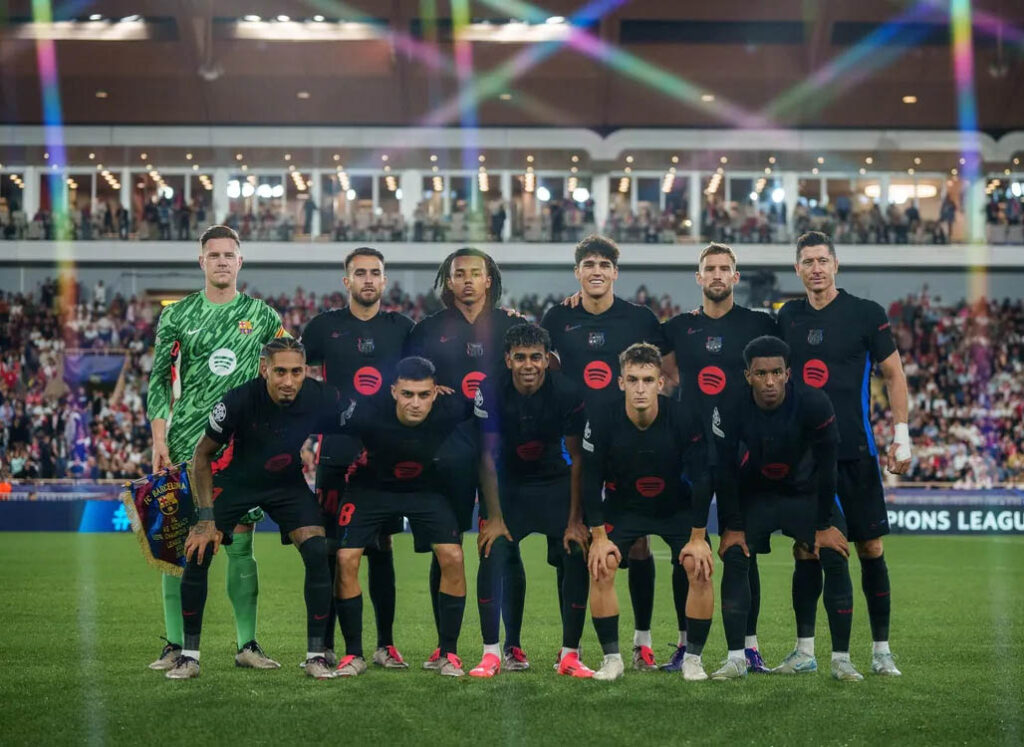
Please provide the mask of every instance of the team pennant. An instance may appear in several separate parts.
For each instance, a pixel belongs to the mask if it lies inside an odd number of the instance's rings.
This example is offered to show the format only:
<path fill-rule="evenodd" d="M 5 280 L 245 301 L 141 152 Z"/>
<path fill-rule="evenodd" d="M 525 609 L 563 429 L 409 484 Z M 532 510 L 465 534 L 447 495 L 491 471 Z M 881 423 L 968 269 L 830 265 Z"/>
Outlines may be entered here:
<path fill-rule="evenodd" d="M 125 484 L 121 497 L 131 521 L 131 525 L 148 563 L 169 575 L 181 576 L 185 565 L 184 546 L 190 527 L 194 509 L 187 462 L 183 462 L 153 475 Z"/>

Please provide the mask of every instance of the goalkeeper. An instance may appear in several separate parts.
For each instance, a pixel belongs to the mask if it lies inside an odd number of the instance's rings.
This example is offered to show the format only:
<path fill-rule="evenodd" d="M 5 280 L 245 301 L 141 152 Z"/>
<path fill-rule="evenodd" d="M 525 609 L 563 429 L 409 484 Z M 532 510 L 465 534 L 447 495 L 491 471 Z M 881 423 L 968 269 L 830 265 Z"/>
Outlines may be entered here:
<path fill-rule="evenodd" d="M 225 392 L 257 376 L 261 349 L 269 340 L 286 335 L 278 314 L 267 303 L 237 291 L 237 276 L 242 264 L 238 234 L 226 226 L 211 226 L 200 238 L 199 264 L 205 274 L 205 288 L 164 309 L 159 320 L 146 410 L 152 429 L 154 472 L 190 458 L 203 434 L 211 410 Z M 253 524 L 263 516 L 258 509 L 249 513 L 234 530 L 234 543 L 228 547 L 227 591 L 234 611 L 238 650 L 235 660 L 237 667 L 273 669 L 281 665 L 264 654 L 256 640 L 258 593 L 257 565 L 253 553 Z M 149 665 L 152 670 L 171 670 L 184 642 L 180 576 L 163 575 L 162 584 L 166 644 L 159 658 Z M 228 444 L 216 466 L 222 469 L 230 461 L 232 445 Z"/>

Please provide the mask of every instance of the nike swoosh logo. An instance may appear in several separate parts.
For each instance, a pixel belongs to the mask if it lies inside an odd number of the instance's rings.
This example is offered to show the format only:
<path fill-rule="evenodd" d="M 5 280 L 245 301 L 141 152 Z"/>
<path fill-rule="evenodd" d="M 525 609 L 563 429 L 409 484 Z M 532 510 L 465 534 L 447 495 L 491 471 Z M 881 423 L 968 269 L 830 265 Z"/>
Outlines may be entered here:
<path fill-rule="evenodd" d="M 329 613 L 321 615 L 318 615 L 314 614 L 314 620 L 319 621 L 323 620 L 327 618 Z"/>
<path fill-rule="evenodd" d="M 688 328 L 687 333 L 689 335 L 691 335 L 701 331 L 703 329 L 701 328 L 695 328 L 697 329 L 692 328 Z"/>
<path fill-rule="evenodd" d="M 192 616 L 198 615 L 198 611 L 190 611 L 182 610 L 182 615 L 187 617 Z"/>
<path fill-rule="evenodd" d="M 241 574 L 240 578 L 243 579 L 251 578 L 257 575 L 256 571 L 251 573 L 245 574 Z"/>
<path fill-rule="evenodd" d="M 449 342 L 452 338 L 444 336 L 440 337 L 440 343 L 445 343 Z"/>
<path fill-rule="evenodd" d="M 575 330 L 580 328 L 582 327 L 581 323 L 576 325 L 566 325 L 564 331 L 567 332 Z"/>
<path fill-rule="evenodd" d="M 202 328 L 197 328 L 199 329 L 189 330 L 185 333 L 188 335 L 192 335 L 196 334 L 201 331 L 202 331 Z"/>

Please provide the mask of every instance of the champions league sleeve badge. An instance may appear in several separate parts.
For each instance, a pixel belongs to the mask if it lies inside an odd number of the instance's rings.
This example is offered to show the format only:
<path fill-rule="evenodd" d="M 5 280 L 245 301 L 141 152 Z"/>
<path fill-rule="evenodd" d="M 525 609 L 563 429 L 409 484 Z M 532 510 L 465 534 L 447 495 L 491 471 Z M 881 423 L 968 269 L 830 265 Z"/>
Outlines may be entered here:
<path fill-rule="evenodd" d="M 121 498 L 147 563 L 168 575 L 181 576 L 185 565 L 184 546 L 193 515 L 193 502 L 188 472 L 188 462 L 183 462 L 158 473 L 125 484 L 121 494 Z"/>

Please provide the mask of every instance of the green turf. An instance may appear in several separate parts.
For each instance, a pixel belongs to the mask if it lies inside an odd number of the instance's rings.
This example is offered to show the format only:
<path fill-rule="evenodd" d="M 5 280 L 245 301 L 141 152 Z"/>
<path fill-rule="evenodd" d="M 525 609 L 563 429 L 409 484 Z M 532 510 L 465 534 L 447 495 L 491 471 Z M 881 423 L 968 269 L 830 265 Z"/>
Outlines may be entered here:
<path fill-rule="evenodd" d="M 795 744 L 1024 743 L 1024 537 L 894 537 L 886 542 L 894 590 L 893 647 L 905 676 L 891 681 L 867 675 L 863 683 L 836 683 L 827 676 L 829 647 L 823 611 L 818 617 L 819 674 L 795 678 L 757 677 L 730 683 L 686 683 L 677 675 L 627 672 L 624 681 L 605 683 L 558 678 L 550 668 L 561 639 L 554 602 L 553 573 L 544 563 L 544 542 L 534 537 L 523 543 L 529 584 L 523 644 L 535 664 L 529 672 L 504 674 L 490 681 L 448 680 L 418 668 L 435 640 L 426 589 L 427 558 L 412 553 L 409 535 L 396 538 L 398 577 L 397 644 L 414 667 L 408 671 L 373 671 L 355 680 L 306 680 L 297 664 L 305 656 L 301 562 L 294 549 L 281 547 L 270 533 L 257 536 L 261 585 L 260 642 L 285 665 L 280 671 L 258 672 L 233 668 L 234 630 L 224 586 L 225 556 L 218 556 L 212 570 L 200 680 L 175 682 L 145 667 L 160 652 L 162 625 L 158 575 L 143 564 L 135 540 L 127 535 L 7 534 L 0 536 L 3 611 L 0 615 L 0 744 L 241 742 L 286 743 L 375 739 L 382 743 L 716 743 Z M 760 630 L 761 648 L 770 666 L 791 650 L 794 636 L 789 597 L 790 555 L 780 540 L 774 554 L 761 558 L 763 600 Z M 655 651 L 663 659 L 676 637 L 667 551 L 657 546 L 658 584 L 654 625 Z M 853 661 L 865 673 L 870 667 L 870 644 L 857 564 L 853 563 L 855 598 Z M 480 656 L 476 605 L 469 605 L 460 643 L 468 670 Z M 724 655 L 724 637 L 717 617 L 704 660 L 710 670 Z M 632 624 L 622 573 L 622 643 L 630 643 Z M 586 662 L 597 666 L 599 650 L 589 622 L 583 644 Z M 373 645 L 372 607 L 366 603 L 366 645 Z"/>

